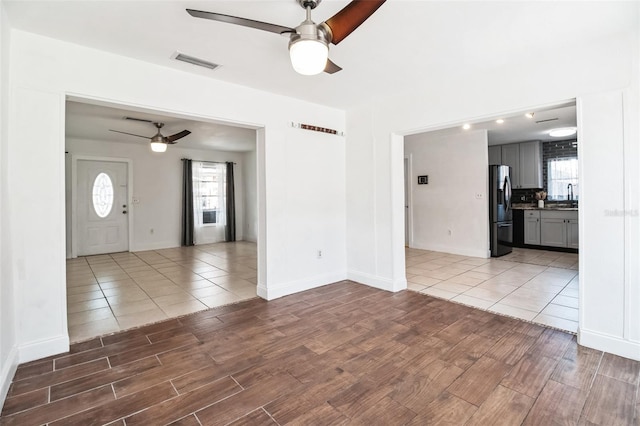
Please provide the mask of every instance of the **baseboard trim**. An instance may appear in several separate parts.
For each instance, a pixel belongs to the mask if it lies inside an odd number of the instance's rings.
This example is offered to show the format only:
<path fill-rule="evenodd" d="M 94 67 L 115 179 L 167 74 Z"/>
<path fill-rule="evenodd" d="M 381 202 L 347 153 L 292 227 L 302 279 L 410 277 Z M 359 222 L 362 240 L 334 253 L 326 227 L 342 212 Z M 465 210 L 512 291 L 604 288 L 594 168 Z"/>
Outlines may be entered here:
<path fill-rule="evenodd" d="M 280 284 L 270 285 L 267 287 L 262 284 L 258 284 L 257 289 L 257 295 L 262 298 L 267 300 L 271 300 L 304 291 L 341 281 L 346 280 L 346 273 L 331 273 L 327 274 L 319 275 L 303 279 Z"/>
<path fill-rule="evenodd" d="M 173 241 L 162 241 L 158 242 L 153 242 L 133 244 L 128 251 L 133 252 L 142 251 L 159 250 L 163 249 L 180 247 L 180 243 Z"/>
<path fill-rule="evenodd" d="M 384 278 L 374 275 L 359 271 L 349 270 L 347 275 L 349 280 L 350 280 L 379 289 L 392 292 L 398 292 L 407 288 L 407 282 L 405 277 L 395 280 Z"/>
<path fill-rule="evenodd" d="M 22 363 L 40 359 L 49 356 L 62 353 L 69 351 L 70 343 L 68 335 L 66 334 L 55 337 L 32 342 L 19 346 L 18 350 L 19 356 L 19 362 Z"/>
<path fill-rule="evenodd" d="M 618 337 L 580 328 L 579 327 L 577 340 L 579 344 L 591 348 L 634 360 L 640 361 L 640 343 L 622 339 Z"/>
<path fill-rule="evenodd" d="M 0 372 L 0 411 L 3 406 L 10 386 L 13 378 L 17 369 L 18 363 L 18 350 L 16 346 L 11 348 L 11 349 L 6 360 L 2 364 L 3 366 Z"/>
<path fill-rule="evenodd" d="M 417 242 L 413 241 L 410 246 L 411 248 L 434 251 L 441 252 L 470 257 L 487 258 L 487 253 L 488 253 L 486 249 L 480 249 L 476 250 L 463 247 L 457 247 L 437 245 L 426 243 Z"/>

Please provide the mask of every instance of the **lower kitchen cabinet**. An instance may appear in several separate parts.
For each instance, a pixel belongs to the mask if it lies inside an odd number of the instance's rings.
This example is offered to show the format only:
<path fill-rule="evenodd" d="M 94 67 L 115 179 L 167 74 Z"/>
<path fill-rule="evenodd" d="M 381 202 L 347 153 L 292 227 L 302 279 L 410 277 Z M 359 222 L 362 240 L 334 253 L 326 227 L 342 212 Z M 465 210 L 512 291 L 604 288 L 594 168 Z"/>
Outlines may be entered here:
<path fill-rule="evenodd" d="M 578 211 L 551 211 L 540 211 L 540 244 L 544 246 L 571 248 L 578 248 Z"/>
<path fill-rule="evenodd" d="M 553 217 L 549 218 L 541 217 L 541 235 L 540 237 L 541 245 L 556 247 L 566 247 L 566 229 L 565 231 L 566 224 L 565 219 L 562 219 Z"/>
<path fill-rule="evenodd" d="M 536 210 L 525 210 L 524 219 L 524 244 L 533 245 L 541 245 L 541 232 L 540 211 Z"/>
<path fill-rule="evenodd" d="M 569 219 L 567 222 L 567 247 L 572 248 L 579 249 L 579 230 L 578 221 L 577 217 L 574 219 Z"/>

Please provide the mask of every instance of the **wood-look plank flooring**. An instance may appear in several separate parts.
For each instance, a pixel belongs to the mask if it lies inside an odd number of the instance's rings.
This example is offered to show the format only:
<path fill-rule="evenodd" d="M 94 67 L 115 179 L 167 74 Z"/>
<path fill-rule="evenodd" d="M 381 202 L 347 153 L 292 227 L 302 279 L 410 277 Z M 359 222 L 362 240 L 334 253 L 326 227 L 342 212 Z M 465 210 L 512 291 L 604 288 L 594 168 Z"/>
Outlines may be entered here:
<path fill-rule="evenodd" d="M 640 425 L 640 362 L 578 346 L 573 335 L 409 291 L 389 293 L 350 282 L 341 282 L 268 302 L 255 299 L 75 344 L 69 352 L 19 366 L 0 416 L 0 425 L 268 425 L 301 424 L 324 425 L 416 425 L 439 424 L 466 425 Z"/>

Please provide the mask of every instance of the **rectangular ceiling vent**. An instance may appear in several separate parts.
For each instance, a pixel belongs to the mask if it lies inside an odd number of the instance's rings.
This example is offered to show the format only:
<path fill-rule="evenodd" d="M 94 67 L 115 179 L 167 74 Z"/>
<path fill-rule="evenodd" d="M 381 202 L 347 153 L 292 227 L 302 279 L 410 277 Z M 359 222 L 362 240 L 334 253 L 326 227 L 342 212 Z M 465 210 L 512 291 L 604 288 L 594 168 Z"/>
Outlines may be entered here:
<path fill-rule="evenodd" d="M 220 65 L 202 59 L 176 52 L 172 57 L 173 59 L 184 62 L 194 65 L 206 68 L 213 70 L 219 67 Z"/>
<path fill-rule="evenodd" d="M 557 118 L 550 118 L 552 119 L 547 119 L 536 121 L 536 124 L 544 123 L 552 121 L 555 121 L 559 119 Z"/>
<path fill-rule="evenodd" d="M 139 121 L 142 122 L 146 122 L 151 123 L 152 121 L 148 119 L 142 119 L 133 117 L 125 116 L 122 118 L 125 120 Z"/>

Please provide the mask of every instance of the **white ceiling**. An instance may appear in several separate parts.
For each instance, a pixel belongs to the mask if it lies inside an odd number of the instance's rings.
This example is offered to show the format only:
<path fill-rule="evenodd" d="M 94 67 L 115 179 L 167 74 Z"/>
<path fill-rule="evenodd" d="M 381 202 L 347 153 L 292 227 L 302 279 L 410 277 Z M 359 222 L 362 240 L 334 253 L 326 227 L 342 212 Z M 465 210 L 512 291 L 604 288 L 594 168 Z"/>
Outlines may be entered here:
<path fill-rule="evenodd" d="M 504 116 L 497 116 L 485 121 L 475 122 L 470 122 L 471 127 L 467 130 L 463 129 L 463 123 L 457 126 L 429 132 L 433 136 L 447 136 L 477 130 L 487 130 L 489 145 L 528 141 L 545 141 L 575 139 L 575 136 L 556 138 L 549 136 L 549 130 L 568 127 L 576 127 L 577 119 L 575 101 L 565 104 L 547 108 L 532 109 L 533 117 L 529 118 L 525 116 L 525 111 Z M 496 123 L 499 118 L 505 121 L 502 123 Z"/>
<path fill-rule="evenodd" d="M 97 105 L 67 101 L 66 108 L 66 122 L 65 133 L 67 138 L 108 142 L 121 142 L 148 145 L 149 141 L 142 138 L 109 131 L 112 129 L 144 136 L 153 137 L 156 133 L 156 127 L 151 123 L 128 120 L 123 117 L 131 117 L 165 123 L 161 131 L 164 136 L 168 136 L 184 130 L 190 130 L 191 134 L 177 141 L 180 146 L 184 148 L 244 152 L 254 150 L 256 146 L 256 132 L 252 129 L 230 126 L 217 123 L 198 121 L 155 113 L 143 112 Z"/>
<path fill-rule="evenodd" d="M 304 19 L 304 12 L 295 0 L 215 1 L 166 0 L 112 1 L 3 0 L 12 27 L 213 78 L 340 108 L 344 108 L 384 96 L 413 91 L 418 85 L 423 89 L 446 82 L 455 84 L 456 79 L 471 78 L 482 72 L 498 71 L 509 65 L 541 60 L 576 45 L 624 31 L 637 25 L 637 2 L 515 1 L 510 2 L 389 0 L 375 14 L 338 46 L 331 46 L 330 58 L 344 69 L 334 75 L 300 76 L 293 71 L 288 60 L 287 39 L 279 35 L 229 24 L 194 18 L 185 13 L 187 8 L 219 12 L 294 27 Z M 316 23 L 326 20 L 347 4 L 348 0 L 325 0 L 312 13 Z M 214 71 L 175 61 L 170 58 L 177 51 L 223 65 Z"/>
<path fill-rule="evenodd" d="M 212 11 L 294 27 L 305 17 L 296 0 L 221 1 L 155 0 L 129 1 L 48 1 L 3 0 L 12 26 L 20 29 L 213 78 L 331 106 L 342 108 L 386 96 L 456 81 L 516 63 L 525 63 L 536 57 L 544 58 L 546 53 L 570 48 L 579 42 L 594 40 L 637 26 L 635 2 L 520 1 L 516 2 L 388 0 L 375 14 L 338 46 L 331 46 L 330 58 L 344 69 L 334 75 L 302 76 L 295 73 L 289 64 L 286 37 L 248 28 L 190 17 L 185 8 Z M 160 115 L 152 112 L 133 112 L 93 105 L 69 103 L 67 113 L 67 136 L 95 140 L 147 143 L 144 139 L 113 133 L 110 129 L 151 136 L 156 132 L 151 124 L 122 120 L 127 115 L 167 123 L 162 134 L 169 135 L 185 129 L 194 132 L 178 143 L 192 148 L 247 151 L 255 146 L 255 132 L 251 130 Z M 521 113 L 508 117 L 502 126 L 492 120 L 473 124 L 473 129 L 488 128 L 490 144 L 529 140 L 547 140 L 546 132 L 552 127 L 575 126 L 575 105 L 549 111 L 537 110 L 534 120 L 525 119 Z M 347 4 L 348 0 L 325 0 L 312 12 L 315 22 L 325 21 Z M 171 60 L 172 55 L 177 51 L 223 65 L 214 71 Z M 558 116 L 558 120 L 546 123 L 534 122 Z M 442 132 L 457 132 L 460 128 L 451 128 Z"/>
<path fill-rule="evenodd" d="M 149 123 L 125 119 L 129 117 L 165 123 L 161 131 L 163 135 L 168 136 L 187 129 L 193 133 L 177 141 L 181 147 L 196 149 L 208 149 L 243 152 L 255 150 L 256 132 L 252 129 L 225 125 L 217 123 L 199 121 L 154 113 L 143 112 L 97 105 L 68 101 L 66 108 L 66 137 L 84 140 L 91 140 L 107 142 L 116 142 L 135 143 L 143 145 L 150 142 L 142 138 L 109 131 L 115 130 L 151 137 L 155 135 L 157 129 L 153 124 Z"/>

